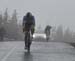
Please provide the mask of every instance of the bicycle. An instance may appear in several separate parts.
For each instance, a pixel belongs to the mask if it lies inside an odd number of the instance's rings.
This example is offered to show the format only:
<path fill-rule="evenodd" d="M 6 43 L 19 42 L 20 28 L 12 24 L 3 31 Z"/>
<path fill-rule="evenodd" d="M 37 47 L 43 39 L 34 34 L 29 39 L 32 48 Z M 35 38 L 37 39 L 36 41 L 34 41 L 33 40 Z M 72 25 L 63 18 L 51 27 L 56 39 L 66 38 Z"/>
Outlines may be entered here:
<path fill-rule="evenodd" d="M 30 47 L 32 42 L 31 35 L 31 31 L 26 31 L 25 34 L 25 46 L 28 52 L 30 52 Z"/>

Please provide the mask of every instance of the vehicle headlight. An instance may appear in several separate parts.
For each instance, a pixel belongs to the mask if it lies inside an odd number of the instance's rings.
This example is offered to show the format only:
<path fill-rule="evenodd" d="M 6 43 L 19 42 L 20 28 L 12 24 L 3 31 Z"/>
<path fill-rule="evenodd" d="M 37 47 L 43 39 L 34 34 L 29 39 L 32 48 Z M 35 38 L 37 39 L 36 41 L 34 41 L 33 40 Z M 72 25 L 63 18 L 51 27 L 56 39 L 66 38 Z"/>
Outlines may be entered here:
<path fill-rule="evenodd" d="M 46 38 L 46 35 L 44 35 L 44 38 Z"/>
<path fill-rule="evenodd" d="M 35 34 L 33 34 L 33 38 L 35 38 Z"/>

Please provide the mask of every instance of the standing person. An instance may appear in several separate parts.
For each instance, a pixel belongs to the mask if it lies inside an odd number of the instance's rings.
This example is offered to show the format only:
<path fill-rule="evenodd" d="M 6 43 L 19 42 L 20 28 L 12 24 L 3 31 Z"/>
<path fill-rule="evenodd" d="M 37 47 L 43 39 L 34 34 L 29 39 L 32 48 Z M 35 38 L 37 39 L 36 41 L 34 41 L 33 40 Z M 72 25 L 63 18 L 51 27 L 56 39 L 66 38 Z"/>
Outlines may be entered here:
<path fill-rule="evenodd" d="M 31 12 L 27 12 L 27 13 L 23 18 L 23 24 L 22 22 L 23 27 L 23 31 L 25 34 L 25 49 L 27 49 L 27 42 L 30 40 L 27 40 L 27 36 L 26 32 L 29 31 L 31 31 L 32 39 L 33 37 L 33 36 L 35 29 L 35 19 Z M 30 44 L 31 46 L 31 41 Z"/>
<path fill-rule="evenodd" d="M 52 27 L 49 25 L 47 25 L 45 29 L 45 31 L 47 42 L 49 40 L 50 36 L 50 31 Z"/>

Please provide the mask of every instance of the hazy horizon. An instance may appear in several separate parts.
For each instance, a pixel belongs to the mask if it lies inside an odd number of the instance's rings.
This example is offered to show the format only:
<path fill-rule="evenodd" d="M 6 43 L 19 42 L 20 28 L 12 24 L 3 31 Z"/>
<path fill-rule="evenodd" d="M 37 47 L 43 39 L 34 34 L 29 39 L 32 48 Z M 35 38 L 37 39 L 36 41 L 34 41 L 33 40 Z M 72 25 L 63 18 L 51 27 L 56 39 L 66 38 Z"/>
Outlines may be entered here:
<path fill-rule="evenodd" d="M 37 28 L 40 24 L 43 28 L 44 27 L 48 24 L 50 24 L 52 26 L 57 26 L 61 24 L 62 25 L 64 26 L 62 27 L 69 27 L 73 30 L 75 30 L 74 27 L 75 29 L 75 0 L 60 0 L 62 1 L 58 0 L 29 0 L 31 1 L 27 0 L 0 0 L 0 12 L 1 10 L 3 14 L 6 8 L 8 8 L 9 15 L 12 15 L 14 9 L 15 9 L 17 10 L 17 14 L 19 19 L 20 24 L 22 21 L 23 16 L 27 13 L 25 12 L 29 12 L 27 11 L 33 12 L 31 13 L 35 16 L 36 24 Z"/>

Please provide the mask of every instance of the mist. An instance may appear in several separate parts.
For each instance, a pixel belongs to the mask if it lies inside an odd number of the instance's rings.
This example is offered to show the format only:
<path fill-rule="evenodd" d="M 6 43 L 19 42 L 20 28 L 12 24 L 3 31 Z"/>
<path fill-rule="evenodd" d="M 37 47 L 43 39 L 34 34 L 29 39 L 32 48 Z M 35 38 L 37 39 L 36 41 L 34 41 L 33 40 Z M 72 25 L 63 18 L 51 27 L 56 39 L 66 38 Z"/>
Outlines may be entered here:
<path fill-rule="evenodd" d="M 71 34 L 69 35 L 73 34 L 72 35 L 74 40 L 74 36 L 73 36 L 75 31 L 75 22 L 74 24 L 75 20 L 74 22 L 75 18 L 75 1 L 73 0 L 62 0 L 64 1 L 56 0 L 43 0 L 45 1 L 41 0 L 35 0 L 37 1 L 33 0 L 29 1 L 30 0 L 18 0 L 20 1 L 16 0 L 0 0 L 0 16 L 1 14 L 0 18 L 1 17 L 0 21 L 3 21 L 1 22 L 0 23 L 4 23 L 4 25 L 1 24 L 2 27 L 3 25 L 5 29 L 8 36 L 9 34 L 10 38 L 9 36 L 10 39 L 13 35 L 15 37 L 12 37 L 16 39 L 20 37 L 22 37 L 19 39 L 23 39 L 22 26 L 23 16 L 26 15 L 27 12 L 31 12 L 34 17 L 35 17 L 36 25 L 36 30 L 39 30 L 39 26 L 42 31 L 43 32 L 47 24 L 48 25 L 52 26 L 51 34 L 52 33 L 51 37 L 56 40 L 57 38 L 57 40 L 60 39 L 60 37 L 59 37 L 55 37 L 55 34 L 58 34 L 56 33 L 61 34 L 62 32 L 63 36 L 60 36 L 63 37 L 64 37 L 65 32 L 67 32 Z M 59 31 L 59 29 L 60 29 L 62 28 L 62 30 Z M 69 31 L 65 31 L 68 29 L 69 29 Z M 63 40 L 65 38 L 61 38 Z M 12 17 L 16 16 L 15 17 L 15 18 Z M 13 13 L 15 12 L 16 14 Z M 60 27 L 61 25 L 62 27 Z M 11 34 L 12 36 L 10 36 Z"/>
<path fill-rule="evenodd" d="M 75 6 L 74 8 L 75 4 L 75 1 L 73 0 L 62 0 L 64 1 L 56 0 L 43 0 L 45 1 L 41 0 L 36 0 L 38 1 L 33 0 L 29 1 L 30 0 L 18 0 L 20 1 L 16 0 L 0 0 L 0 9 L 2 13 L 3 13 L 6 8 L 8 8 L 9 15 L 11 15 L 14 9 L 18 10 L 17 11 L 18 18 L 19 20 L 17 21 L 21 24 L 22 23 L 22 19 L 23 17 L 26 13 L 27 12 L 29 11 L 33 13 L 32 14 L 35 16 L 36 22 L 36 26 L 37 28 L 40 24 L 44 30 L 43 26 L 44 27 L 45 27 L 47 23 L 48 24 L 52 26 L 56 26 L 56 27 L 60 25 L 60 24 L 64 26 L 64 28 L 67 27 L 65 28 L 70 27 L 70 29 L 75 30 L 74 28 L 75 26 L 74 22 L 75 18 Z"/>

